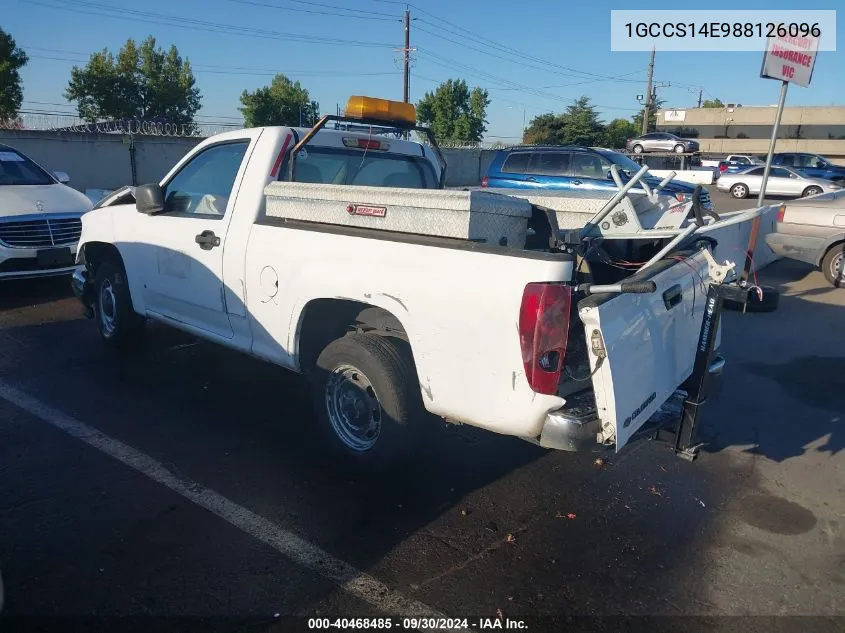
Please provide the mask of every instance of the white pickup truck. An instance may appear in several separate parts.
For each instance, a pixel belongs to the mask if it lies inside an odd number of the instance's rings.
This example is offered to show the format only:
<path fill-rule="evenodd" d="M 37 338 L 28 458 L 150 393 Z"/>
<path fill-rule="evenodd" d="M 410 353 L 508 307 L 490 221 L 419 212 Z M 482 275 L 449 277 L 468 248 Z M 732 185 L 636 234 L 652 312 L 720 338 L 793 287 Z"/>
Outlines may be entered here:
<path fill-rule="evenodd" d="M 438 148 L 400 138 L 324 128 L 327 120 L 351 120 L 327 115 L 312 131 L 283 127 L 244 129 L 210 137 L 194 148 L 157 184 L 119 191 L 84 216 L 74 287 L 107 344 L 127 348 L 142 335 L 145 319 L 153 319 L 308 376 L 313 386 L 316 418 L 333 448 L 364 463 L 388 463 L 413 443 L 429 414 L 566 450 L 620 449 L 693 374 L 704 314 L 713 314 L 706 304 L 713 260 L 706 241 L 688 240 L 641 272 L 594 249 L 582 257 L 567 245 L 550 246 L 547 214 L 525 200 L 487 192 L 444 190 Z M 724 363 L 716 354 L 718 330 L 711 330 L 704 374 L 717 377 Z M 388 121 L 400 129 L 420 130 L 399 103 Z M 366 124 L 387 122 L 364 101 L 355 118 Z"/>

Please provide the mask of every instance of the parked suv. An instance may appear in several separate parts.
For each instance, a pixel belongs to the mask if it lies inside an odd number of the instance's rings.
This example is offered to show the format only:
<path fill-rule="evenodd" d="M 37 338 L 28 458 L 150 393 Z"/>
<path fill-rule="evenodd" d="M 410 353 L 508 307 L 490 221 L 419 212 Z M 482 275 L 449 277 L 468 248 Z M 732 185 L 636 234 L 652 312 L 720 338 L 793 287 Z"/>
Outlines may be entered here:
<path fill-rule="evenodd" d="M 616 165 L 623 181 L 635 174 L 642 167 L 623 154 L 608 149 L 577 146 L 525 146 L 501 150 L 496 154 L 482 182 L 482 187 L 497 188 L 529 188 L 607 191 L 609 196 L 618 189 L 611 175 L 611 165 Z M 692 197 L 695 187 L 686 183 L 671 181 L 660 191 L 664 195 L 672 195 L 681 200 Z M 710 196 L 707 190 L 702 188 L 701 193 L 702 207 L 712 209 Z M 661 179 L 647 175 L 644 180 L 652 187 L 658 185 Z M 638 184 L 633 189 L 638 192 L 643 190 Z"/>
<path fill-rule="evenodd" d="M 804 176 L 812 178 L 820 178 L 833 181 L 841 186 L 845 186 L 845 166 L 833 164 L 827 159 L 819 155 L 808 153 L 778 153 L 773 156 L 772 165 L 790 167 Z"/>
<path fill-rule="evenodd" d="M 632 139 L 628 139 L 626 145 L 626 149 L 634 153 L 653 152 L 667 152 L 684 153 L 699 152 L 699 144 L 696 140 L 682 138 L 670 133 L 660 132 L 653 132 Z"/>

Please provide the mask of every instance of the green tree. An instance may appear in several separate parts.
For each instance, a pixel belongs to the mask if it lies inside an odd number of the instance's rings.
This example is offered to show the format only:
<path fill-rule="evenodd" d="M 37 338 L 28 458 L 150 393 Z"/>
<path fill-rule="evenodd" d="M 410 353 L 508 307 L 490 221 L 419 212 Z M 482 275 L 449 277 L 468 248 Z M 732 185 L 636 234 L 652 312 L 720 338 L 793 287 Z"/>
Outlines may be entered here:
<path fill-rule="evenodd" d="M 653 131 L 656 129 L 657 113 L 666 104 L 664 99 L 657 98 L 652 103 L 650 107 L 650 111 L 648 131 Z M 635 128 L 638 134 L 642 133 L 642 125 L 644 110 L 644 106 L 637 115 L 635 115 L 632 119 Z"/>
<path fill-rule="evenodd" d="M 68 101 L 75 102 L 80 117 L 91 122 L 104 119 L 127 119 L 160 120 L 180 124 L 191 124 L 201 105 L 201 97 L 189 61 L 180 56 L 175 45 L 167 51 L 156 47 L 156 39 L 150 35 L 139 46 L 130 38 L 115 57 L 108 49 L 92 54 L 85 68 L 74 66 L 65 96 Z"/>
<path fill-rule="evenodd" d="M 603 142 L 605 129 L 588 97 L 583 96 L 567 107 L 564 113 L 557 115 L 551 113 L 540 115 L 532 120 L 524 135 L 524 142 L 530 144 L 556 144 L 597 145 Z"/>
<path fill-rule="evenodd" d="M 309 91 L 300 85 L 299 81 L 293 82 L 283 74 L 276 74 L 269 86 L 259 88 L 252 92 L 244 90 L 240 98 L 242 106 L 238 109 L 243 113 L 246 127 L 256 127 L 272 125 L 288 126 L 313 125 L 319 116 L 319 103 L 310 99 Z"/>
<path fill-rule="evenodd" d="M 625 148 L 627 139 L 638 136 L 640 132 L 630 120 L 618 118 L 611 121 L 605 126 L 604 131 L 602 144 L 607 147 L 613 149 L 621 149 Z"/>
<path fill-rule="evenodd" d="M 28 63 L 28 58 L 24 51 L 17 47 L 15 40 L 0 27 L 0 124 L 15 120 L 22 102 L 22 85 L 19 70 Z"/>
<path fill-rule="evenodd" d="M 723 101 L 722 103 L 720 99 L 716 98 L 717 99 L 708 99 L 703 102 L 702 107 L 705 108 L 721 108 L 725 107 Z"/>
<path fill-rule="evenodd" d="M 430 127 L 438 141 L 462 142 L 477 142 L 481 140 L 486 129 L 486 110 L 490 103 L 488 91 L 477 87 L 470 90 L 465 81 L 450 79 L 440 84 L 433 92 L 427 92 L 417 105 L 417 116 L 420 123 Z"/>

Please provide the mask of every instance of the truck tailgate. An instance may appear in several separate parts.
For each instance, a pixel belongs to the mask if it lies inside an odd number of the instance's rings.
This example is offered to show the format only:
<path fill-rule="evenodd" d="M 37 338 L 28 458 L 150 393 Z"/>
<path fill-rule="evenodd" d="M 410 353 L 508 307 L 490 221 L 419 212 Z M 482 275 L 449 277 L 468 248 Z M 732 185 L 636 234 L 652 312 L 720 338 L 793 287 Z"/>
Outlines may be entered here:
<path fill-rule="evenodd" d="M 700 250 L 662 261 L 647 270 L 630 277 L 626 281 L 654 281 L 657 291 L 647 294 L 605 294 L 589 296 L 578 304 L 580 318 L 584 324 L 593 377 L 594 392 L 604 441 L 615 439 L 617 452 L 622 449 L 632 436 L 672 395 L 692 373 L 703 318 L 707 292 L 708 263 Z"/>

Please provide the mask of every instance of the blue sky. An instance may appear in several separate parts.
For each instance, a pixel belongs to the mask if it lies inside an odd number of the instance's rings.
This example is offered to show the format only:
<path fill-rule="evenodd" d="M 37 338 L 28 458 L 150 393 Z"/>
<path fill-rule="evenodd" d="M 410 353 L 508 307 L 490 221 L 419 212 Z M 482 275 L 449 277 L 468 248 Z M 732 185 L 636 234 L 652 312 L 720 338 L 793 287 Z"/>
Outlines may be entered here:
<path fill-rule="evenodd" d="M 25 110 L 74 113 L 62 96 L 73 64 L 84 64 L 90 52 L 106 47 L 116 52 L 128 37 L 140 40 L 151 34 L 166 48 L 173 42 L 193 65 L 203 97 L 202 121 L 236 122 L 240 93 L 267 84 L 276 70 L 302 82 L 325 112 L 334 112 L 352 93 L 402 99 L 401 59 L 403 3 L 392 0 L 174 0 L 6 0 L 1 25 L 32 58 L 23 71 Z M 411 98 L 415 101 L 446 78 L 460 78 L 489 90 L 492 102 L 488 112 L 488 140 L 516 141 L 524 122 L 541 113 L 562 111 L 570 100 L 588 94 L 606 120 L 633 115 L 638 109 L 636 95 L 644 93 L 649 53 L 610 52 L 610 10 L 678 8 L 677 2 L 609 0 L 597 3 L 568 0 L 534 0 L 525 4 L 471 0 L 415 0 L 412 6 L 411 46 L 419 49 L 413 54 Z M 672 83 L 659 91 L 671 107 L 693 107 L 700 88 L 709 97 L 752 106 L 776 103 L 778 83 L 758 78 L 762 53 L 658 52 L 655 67 L 655 81 Z M 787 105 L 845 104 L 845 54 L 840 43 L 839 51 L 819 53 L 811 88 L 791 87 Z M 783 0 L 709 2 L 708 9 L 794 9 L 796 3 Z M 843 9 L 840 0 L 818 0 L 804 9 Z M 843 10 L 837 13 L 837 29 L 843 33 Z"/>

